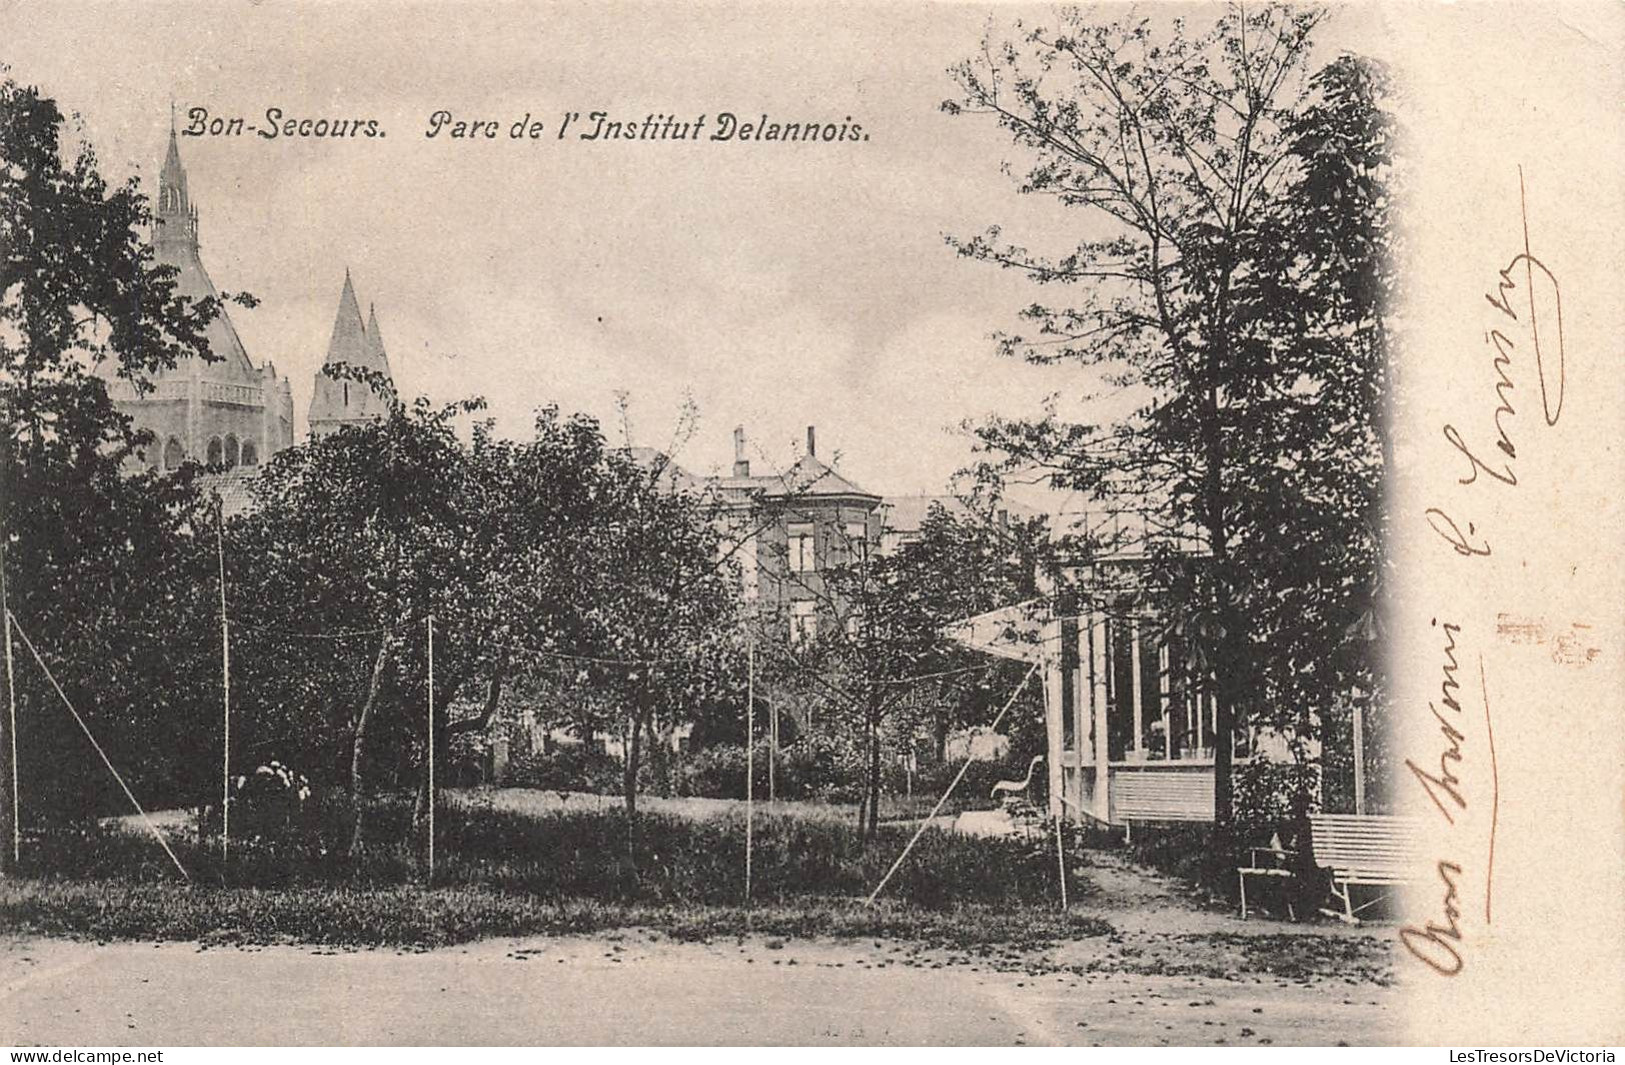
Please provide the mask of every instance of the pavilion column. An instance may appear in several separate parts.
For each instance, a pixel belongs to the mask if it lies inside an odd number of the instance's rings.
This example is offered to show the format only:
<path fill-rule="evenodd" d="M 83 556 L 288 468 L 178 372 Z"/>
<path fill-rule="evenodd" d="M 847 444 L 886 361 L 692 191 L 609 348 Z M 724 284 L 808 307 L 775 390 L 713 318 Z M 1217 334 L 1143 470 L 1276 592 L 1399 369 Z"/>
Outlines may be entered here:
<path fill-rule="evenodd" d="M 1092 703 L 1088 686 L 1090 673 L 1089 656 L 1090 635 L 1087 621 L 1080 621 L 1076 626 L 1074 634 L 1075 648 L 1075 663 L 1071 680 L 1073 703 L 1068 711 L 1073 715 L 1073 727 L 1080 771 L 1078 778 L 1080 791 L 1082 782 L 1081 767 L 1092 760 Z"/>
<path fill-rule="evenodd" d="M 1092 798 L 1095 816 L 1103 822 L 1110 823 L 1109 791 L 1108 698 L 1107 684 L 1110 662 L 1107 645 L 1109 624 L 1105 616 L 1092 614 L 1090 628 L 1090 699 L 1095 770 L 1095 786 Z"/>
<path fill-rule="evenodd" d="M 1165 636 L 1158 640 L 1158 675 L 1159 679 L 1158 704 L 1163 726 L 1164 748 L 1164 760 L 1173 759 L 1172 737 L 1173 723 L 1171 717 L 1171 672 L 1170 649 Z"/>
<path fill-rule="evenodd" d="M 1143 714 L 1142 665 L 1139 620 L 1133 617 L 1129 622 L 1130 655 L 1132 675 L 1129 692 L 1131 700 L 1132 712 L 1133 742 L 1132 749 L 1135 760 L 1142 760 L 1147 756 L 1143 746 Z"/>

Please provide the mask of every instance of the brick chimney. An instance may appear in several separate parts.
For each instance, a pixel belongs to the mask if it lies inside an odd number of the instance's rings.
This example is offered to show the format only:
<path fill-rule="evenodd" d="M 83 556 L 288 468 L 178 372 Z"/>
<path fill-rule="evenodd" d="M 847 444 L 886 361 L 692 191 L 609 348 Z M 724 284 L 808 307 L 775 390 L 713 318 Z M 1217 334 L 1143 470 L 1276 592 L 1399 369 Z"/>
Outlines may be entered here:
<path fill-rule="evenodd" d="M 750 476 L 750 464 L 746 456 L 746 435 L 742 425 L 734 429 L 734 441 L 735 457 L 733 467 L 733 476 L 742 478 Z"/>
<path fill-rule="evenodd" d="M 816 457 L 816 438 L 814 426 L 807 426 L 807 453 L 809 457 Z"/>

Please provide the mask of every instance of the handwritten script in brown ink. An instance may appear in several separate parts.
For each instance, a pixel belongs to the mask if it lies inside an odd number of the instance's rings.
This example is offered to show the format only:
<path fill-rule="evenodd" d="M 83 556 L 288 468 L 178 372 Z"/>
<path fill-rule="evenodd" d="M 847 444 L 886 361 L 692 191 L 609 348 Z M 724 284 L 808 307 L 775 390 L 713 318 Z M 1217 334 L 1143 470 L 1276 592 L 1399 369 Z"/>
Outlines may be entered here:
<path fill-rule="evenodd" d="M 1553 271 L 1534 252 L 1531 241 L 1524 174 L 1519 166 L 1522 249 L 1508 259 L 1484 295 L 1494 320 L 1482 332 L 1492 374 L 1493 405 L 1484 421 L 1466 431 L 1447 421 L 1441 432 L 1459 464 L 1456 485 L 1519 486 L 1516 464 L 1520 457 L 1517 430 L 1521 383 L 1526 391 L 1538 386 L 1544 426 L 1557 426 L 1567 394 L 1561 287 Z M 1437 761 L 1406 759 L 1406 767 L 1450 829 L 1457 830 L 1457 815 L 1470 806 L 1461 770 L 1471 728 L 1464 712 L 1459 678 L 1461 625 L 1446 620 L 1440 629 L 1443 639 L 1439 699 L 1427 702 L 1439 735 Z M 1465 871 L 1462 861 L 1444 856 L 1433 863 L 1442 891 L 1437 911 L 1421 924 L 1405 924 L 1398 936 L 1414 957 L 1442 976 L 1456 976 L 1465 966 L 1460 883 Z M 1487 677 L 1481 652 L 1478 659 L 1490 785 L 1490 826 L 1484 876 L 1484 922 L 1492 920 L 1495 838 L 1498 827 L 1499 777 Z M 1474 561 L 1491 556 L 1490 540 L 1473 521 L 1459 521 L 1439 505 L 1424 510 L 1424 521 L 1457 557 Z"/>

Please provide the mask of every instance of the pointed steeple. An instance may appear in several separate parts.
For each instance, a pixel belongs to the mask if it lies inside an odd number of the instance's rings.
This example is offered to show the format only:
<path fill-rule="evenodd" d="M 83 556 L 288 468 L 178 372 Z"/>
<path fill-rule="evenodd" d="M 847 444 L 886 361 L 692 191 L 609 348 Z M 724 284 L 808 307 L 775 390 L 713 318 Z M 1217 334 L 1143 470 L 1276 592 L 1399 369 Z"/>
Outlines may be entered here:
<path fill-rule="evenodd" d="M 160 173 L 155 218 L 154 242 L 159 252 L 173 256 L 177 251 L 196 250 L 197 242 L 196 213 L 190 202 L 185 169 L 180 158 L 173 102 L 171 108 L 171 125 L 166 156 Z"/>
<path fill-rule="evenodd" d="M 369 316 L 365 327 L 367 344 L 368 366 L 388 376 L 390 372 L 387 354 L 378 322 L 375 305 L 369 303 Z"/>
<path fill-rule="evenodd" d="M 368 324 L 363 324 L 351 274 L 347 271 L 324 364 L 316 375 L 308 419 L 309 431 L 314 438 L 324 436 L 346 425 L 365 425 L 388 415 L 389 403 L 384 396 L 364 382 L 347 378 L 330 371 L 341 365 L 373 371 L 388 380 L 390 372 L 375 309 L 371 308 Z"/>
<path fill-rule="evenodd" d="M 358 302 L 349 270 L 347 269 L 324 365 L 331 366 L 342 363 L 358 366 L 367 366 L 366 329 L 362 322 Z"/>

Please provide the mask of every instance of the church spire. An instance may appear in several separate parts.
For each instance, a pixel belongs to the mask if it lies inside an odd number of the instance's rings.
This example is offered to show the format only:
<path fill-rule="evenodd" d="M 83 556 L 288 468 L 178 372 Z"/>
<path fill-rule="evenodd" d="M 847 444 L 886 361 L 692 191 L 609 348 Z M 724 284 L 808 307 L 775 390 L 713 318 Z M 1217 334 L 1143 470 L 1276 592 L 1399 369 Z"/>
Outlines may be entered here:
<path fill-rule="evenodd" d="M 366 329 L 362 322 L 359 306 L 350 272 L 346 269 L 344 282 L 325 360 L 323 366 L 332 366 L 343 363 L 359 367 L 368 366 L 366 336 Z"/>
<path fill-rule="evenodd" d="M 196 250 L 197 244 L 196 212 L 189 199 L 186 172 L 180 157 L 173 101 L 171 107 L 171 122 L 166 157 L 160 173 L 155 219 L 155 242 L 160 252 L 182 249 Z"/>
<path fill-rule="evenodd" d="M 388 359 L 377 317 L 375 305 L 369 303 L 369 315 L 365 328 L 367 354 L 369 358 L 368 366 L 386 375 L 390 374 Z"/>
<path fill-rule="evenodd" d="M 369 321 L 363 324 L 352 278 L 347 268 L 324 365 L 317 372 L 307 421 L 312 438 L 323 437 L 346 425 L 365 425 L 388 416 L 394 388 L 375 309 L 369 307 Z M 380 389 L 372 382 L 357 381 L 336 373 L 340 364 L 381 374 Z"/>

